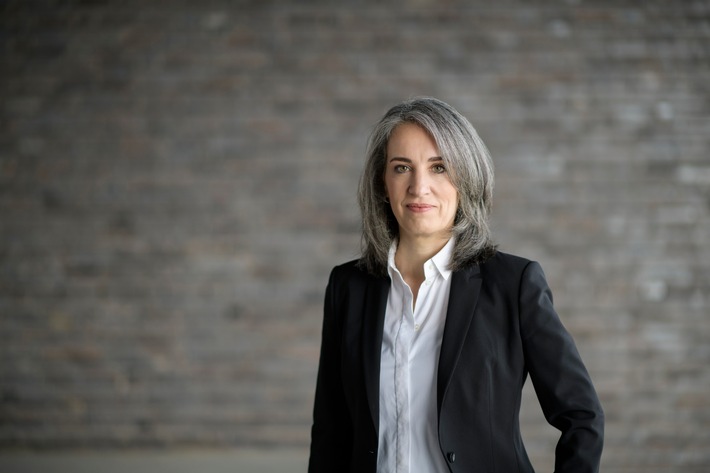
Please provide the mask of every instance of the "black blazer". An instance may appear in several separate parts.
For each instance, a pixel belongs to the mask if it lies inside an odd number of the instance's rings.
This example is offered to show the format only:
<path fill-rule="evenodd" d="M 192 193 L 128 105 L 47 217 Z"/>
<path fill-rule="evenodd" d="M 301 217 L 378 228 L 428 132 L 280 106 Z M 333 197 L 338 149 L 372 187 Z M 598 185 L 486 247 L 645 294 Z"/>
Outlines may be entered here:
<path fill-rule="evenodd" d="M 452 472 L 534 472 L 520 437 L 519 420 L 522 387 L 529 373 L 546 420 L 562 432 L 555 453 L 555 471 L 575 473 L 598 472 L 603 441 L 603 412 L 590 378 L 571 337 L 562 324 L 553 307 L 552 296 L 540 265 L 525 259 L 498 252 L 486 262 L 452 273 L 450 296 L 437 374 L 438 427 L 440 451 Z M 389 278 L 372 276 L 351 262 L 333 269 L 326 292 L 320 361 L 316 388 L 309 473 L 375 472 L 378 446 L 380 356 L 386 305 L 390 284 Z"/>

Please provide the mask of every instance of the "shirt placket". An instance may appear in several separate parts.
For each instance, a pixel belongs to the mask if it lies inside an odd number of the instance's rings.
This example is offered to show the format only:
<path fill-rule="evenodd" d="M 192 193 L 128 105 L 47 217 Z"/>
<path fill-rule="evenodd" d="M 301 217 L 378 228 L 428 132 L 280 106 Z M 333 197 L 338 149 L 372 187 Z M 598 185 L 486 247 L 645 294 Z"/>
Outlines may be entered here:
<path fill-rule="evenodd" d="M 420 286 L 417 304 L 417 310 L 413 311 L 412 315 L 414 331 L 418 332 L 421 328 L 427 317 L 429 311 L 426 309 L 429 292 L 435 278 L 433 262 L 428 262 L 425 266 L 425 280 Z"/>
<path fill-rule="evenodd" d="M 409 472 L 410 434 L 409 414 L 410 360 L 410 355 L 412 339 L 413 319 L 411 290 L 405 285 L 402 307 L 402 312 L 395 342 L 395 399 L 397 424 L 396 443 L 396 472 Z"/>

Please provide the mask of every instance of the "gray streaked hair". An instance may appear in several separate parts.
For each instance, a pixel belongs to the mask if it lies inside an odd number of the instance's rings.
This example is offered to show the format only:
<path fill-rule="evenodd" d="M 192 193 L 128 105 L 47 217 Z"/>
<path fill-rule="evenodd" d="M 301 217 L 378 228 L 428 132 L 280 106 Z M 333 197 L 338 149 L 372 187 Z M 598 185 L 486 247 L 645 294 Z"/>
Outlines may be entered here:
<path fill-rule="evenodd" d="M 452 230 L 455 241 L 451 269 L 456 270 L 485 261 L 496 252 L 487 219 L 491 209 L 494 181 L 494 170 L 490 155 L 484 143 L 468 120 L 447 103 L 431 97 L 417 97 L 393 106 L 374 127 L 368 143 L 365 167 L 359 184 L 358 199 L 362 217 L 362 253 L 359 266 L 374 275 L 386 275 L 389 248 L 399 233 L 398 224 L 386 198 L 384 178 L 388 140 L 396 127 L 404 123 L 413 123 L 427 131 L 436 143 L 451 180 L 458 193 L 458 206 Z"/>

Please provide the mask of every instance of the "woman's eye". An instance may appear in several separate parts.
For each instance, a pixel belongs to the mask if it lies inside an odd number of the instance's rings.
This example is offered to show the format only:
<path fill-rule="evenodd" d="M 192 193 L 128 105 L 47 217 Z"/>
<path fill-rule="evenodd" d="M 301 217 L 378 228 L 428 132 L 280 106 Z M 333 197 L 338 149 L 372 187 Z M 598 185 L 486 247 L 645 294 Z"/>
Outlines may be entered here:
<path fill-rule="evenodd" d="M 394 167 L 394 171 L 397 173 L 403 173 L 409 170 L 409 167 L 405 165 L 395 165 Z"/>
<path fill-rule="evenodd" d="M 438 174 L 446 172 L 446 168 L 442 165 L 441 164 L 437 164 L 432 167 L 433 172 L 434 172 Z"/>

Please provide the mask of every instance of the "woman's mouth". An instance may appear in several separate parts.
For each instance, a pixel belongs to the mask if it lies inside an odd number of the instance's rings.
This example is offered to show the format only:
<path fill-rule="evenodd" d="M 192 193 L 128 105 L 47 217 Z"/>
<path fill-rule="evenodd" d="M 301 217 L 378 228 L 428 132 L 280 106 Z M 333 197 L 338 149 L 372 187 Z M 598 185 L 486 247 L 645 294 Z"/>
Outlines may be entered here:
<path fill-rule="evenodd" d="M 406 206 L 409 210 L 413 212 L 420 213 L 425 212 L 430 210 L 435 207 L 432 205 L 427 204 L 411 203 L 412 204 L 407 204 Z"/>

